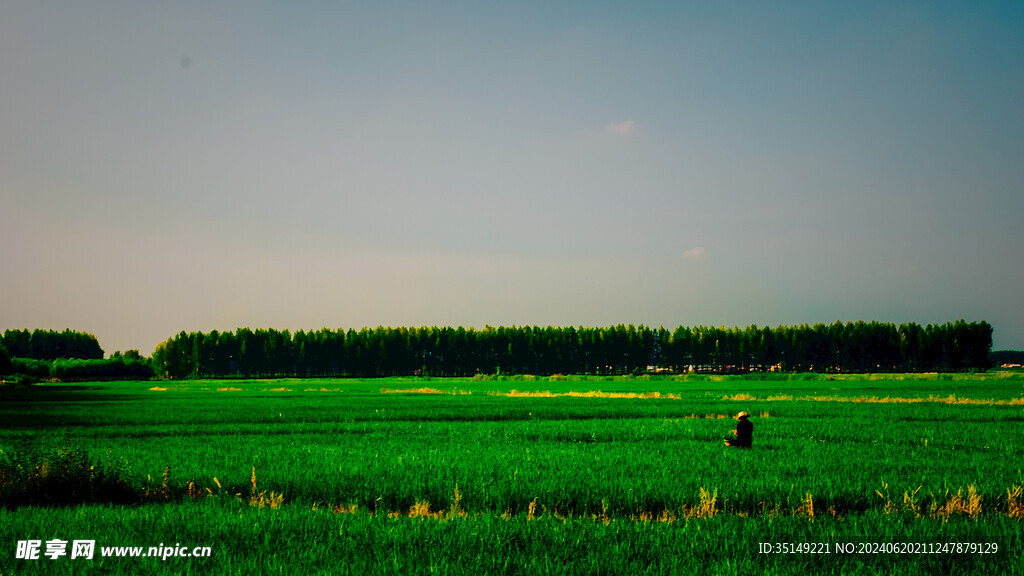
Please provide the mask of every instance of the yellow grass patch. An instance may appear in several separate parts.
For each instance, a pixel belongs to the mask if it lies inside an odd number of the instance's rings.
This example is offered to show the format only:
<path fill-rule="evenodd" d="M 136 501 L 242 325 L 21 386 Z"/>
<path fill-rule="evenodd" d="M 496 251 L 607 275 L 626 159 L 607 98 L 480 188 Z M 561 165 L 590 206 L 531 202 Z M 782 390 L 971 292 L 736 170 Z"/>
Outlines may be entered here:
<path fill-rule="evenodd" d="M 231 392 L 240 391 L 243 389 L 239 388 L 234 388 L 228 387 L 226 388 L 217 388 L 217 391 L 222 391 Z"/>
<path fill-rule="evenodd" d="M 1006 400 L 964 398 L 953 395 L 946 397 L 940 397 L 932 395 L 926 398 L 878 397 L 808 396 L 777 395 L 758 398 L 758 397 L 743 393 L 732 396 L 726 395 L 722 396 L 722 400 L 754 402 L 799 401 L 882 404 L 934 403 L 956 405 L 1024 405 L 1024 398 L 1017 398 Z"/>
<path fill-rule="evenodd" d="M 644 511 L 639 514 L 639 516 L 633 515 L 630 516 L 630 520 L 637 522 L 641 522 L 646 523 L 650 522 L 667 523 L 674 523 L 677 519 L 677 514 L 666 509 L 661 512 L 659 516 L 655 517 L 654 513 L 648 511 Z"/>
<path fill-rule="evenodd" d="M 711 518 L 715 516 L 719 513 L 720 509 L 718 505 L 717 489 L 711 492 L 701 486 L 699 491 L 700 495 L 700 500 L 698 504 L 692 507 L 688 507 L 684 506 L 683 515 L 686 518 Z"/>
<path fill-rule="evenodd" d="M 284 501 L 284 497 L 282 493 L 277 493 L 270 490 L 269 495 L 266 490 L 258 492 L 257 485 L 255 468 L 253 465 L 251 479 L 251 496 L 248 502 L 250 506 L 262 509 L 265 508 L 277 509 L 281 507 Z"/>
<path fill-rule="evenodd" d="M 156 386 L 154 387 L 149 388 L 150 391 L 166 391 L 169 389 L 165 387 L 158 387 Z"/>
<path fill-rule="evenodd" d="M 456 390 L 448 391 L 425 387 L 424 388 L 406 389 L 393 389 L 381 388 L 381 394 L 435 394 L 439 395 L 450 394 L 471 394 L 471 391 L 460 391 Z"/>
<path fill-rule="evenodd" d="M 1018 485 L 1011 488 L 1007 489 L 1007 508 L 1006 512 L 1008 516 L 1019 519 L 1024 519 L 1024 495 L 1024 487 Z"/>
<path fill-rule="evenodd" d="M 612 511 L 605 499 L 601 499 L 601 513 L 574 517 L 606 524 L 622 521 L 670 523 L 695 519 L 707 519 L 722 515 L 775 517 L 785 515 L 792 515 L 813 522 L 820 515 L 838 516 L 840 512 L 833 507 L 819 508 L 810 492 L 806 492 L 794 503 L 763 501 L 753 510 L 736 509 L 718 497 L 717 490 L 699 488 L 698 502 L 683 505 L 677 509 L 648 510 L 619 515 Z M 1024 518 L 1024 488 L 1017 486 L 1007 489 L 1005 506 L 1000 502 L 983 509 L 982 500 L 975 487 L 959 488 L 956 492 L 948 491 L 925 507 L 921 501 L 920 488 L 902 493 L 902 498 L 890 496 L 889 485 L 882 483 L 882 490 L 876 490 L 886 514 L 913 515 L 920 519 L 946 521 L 955 515 L 976 518 L 988 514 L 1005 515 L 1015 518 Z M 328 505 L 327 509 L 335 514 L 353 514 L 363 511 L 372 516 L 403 517 L 442 521 L 471 517 L 462 506 L 462 493 L 455 487 L 449 509 L 436 508 L 428 501 L 420 500 L 404 511 L 367 511 L 354 504 Z M 554 518 L 563 522 L 575 516 L 565 516 L 540 504 L 538 496 L 528 502 L 524 521 L 529 522 L 539 518 Z M 253 479 L 253 493 L 249 504 L 258 507 L 281 507 L 283 496 L 271 492 L 268 498 L 261 492 L 256 492 Z M 507 522 L 522 518 L 507 509 L 499 517 Z M 312 511 L 320 510 L 319 505 L 313 504 Z"/>
<path fill-rule="evenodd" d="M 955 493 L 948 489 L 943 496 L 930 495 L 934 500 L 926 507 L 922 505 L 920 493 L 921 485 L 916 490 L 903 492 L 902 504 L 889 495 L 888 484 L 882 483 L 882 490 L 875 491 L 884 503 L 885 514 L 913 513 L 917 518 L 926 518 L 945 521 L 954 516 L 965 516 L 976 518 L 984 514 L 981 497 L 973 485 L 968 486 L 965 493 L 964 488 L 958 488 Z M 1024 502 L 1020 501 L 1024 493 L 1024 487 L 1017 485 L 1007 489 L 1005 507 L 997 503 L 988 507 L 989 513 L 1002 514 L 1019 519 L 1024 518 Z"/>
<path fill-rule="evenodd" d="M 735 395 L 731 397 L 727 395 L 722 398 L 723 400 L 740 401 L 753 401 L 758 400 L 753 396 L 745 393 L 741 393 Z"/>
<path fill-rule="evenodd" d="M 615 392 L 587 391 L 583 392 L 573 391 L 562 393 L 554 393 L 550 391 L 526 391 L 513 390 L 506 392 L 489 392 L 486 394 L 494 396 L 517 397 L 540 397 L 544 398 L 561 397 L 609 398 L 626 399 L 670 399 L 677 400 L 682 399 L 680 395 L 671 393 L 663 394 L 660 392 L 646 392 L 642 393 L 624 392 Z"/>
<path fill-rule="evenodd" d="M 340 504 L 333 507 L 332 512 L 335 514 L 354 514 L 359 510 L 359 506 L 355 504 Z"/>
<path fill-rule="evenodd" d="M 433 510 L 429 501 L 417 501 L 409 508 L 408 512 L 405 516 L 412 518 L 440 520 L 449 520 L 457 518 L 464 518 L 468 517 L 468 513 L 464 510 L 461 503 L 462 497 L 461 493 L 456 485 L 454 489 L 450 508 L 446 511 L 443 509 Z M 350 510 L 340 506 L 336 506 L 334 510 L 334 514 L 351 512 L 355 512 L 357 507 L 353 505 Z M 389 517 L 400 517 L 404 515 L 398 512 L 391 512 L 386 514 Z"/>
<path fill-rule="evenodd" d="M 407 516 L 410 518 L 431 518 L 438 519 L 442 516 L 442 511 L 433 512 L 431 511 L 429 502 L 422 501 L 418 501 L 411 506 Z"/>
<path fill-rule="evenodd" d="M 276 388 L 270 389 L 267 391 L 274 392 L 290 392 L 293 390 L 286 388 L 281 387 L 283 388 Z"/>
<path fill-rule="evenodd" d="M 964 515 L 974 518 L 978 517 L 982 512 L 981 497 L 978 495 L 975 487 L 972 485 L 968 487 L 967 495 L 963 494 L 962 489 L 958 489 L 956 494 L 949 495 L 945 503 L 941 505 L 933 503 L 929 510 L 929 516 L 933 518 L 947 519 L 951 516 L 956 515 Z"/>
<path fill-rule="evenodd" d="M 794 510 L 794 515 L 806 517 L 809 521 L 813 522 L 815 514 L 812 494 L 808 491 L 800 501 L 800 505 Z"/>

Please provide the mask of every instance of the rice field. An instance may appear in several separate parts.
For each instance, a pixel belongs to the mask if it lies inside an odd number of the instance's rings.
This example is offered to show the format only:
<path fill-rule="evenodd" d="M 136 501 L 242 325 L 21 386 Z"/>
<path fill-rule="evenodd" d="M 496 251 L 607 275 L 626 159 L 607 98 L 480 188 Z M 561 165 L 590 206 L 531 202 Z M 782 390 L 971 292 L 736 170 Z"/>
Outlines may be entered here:
<path fill-rule="evenodd" d="M 581 377 L 235 380 L 94 383 L 0 389 L 0 574 L 144 573 L 531 574 L 677 574 L 925 573 L 1024 574 L 1024 433 L 1024 377 L 1016 372 L 971 375 Z M 94 539 L 99 546 L 209 546 L 209 557 L 17 559 L 17 542 L 28 541 Z M 753 450 L 729 449 L 722 443 L 742 409 L 755 424 Z M 74 461 L 90 489 L 77 490 L 59 477 L 72 475 Z"/>

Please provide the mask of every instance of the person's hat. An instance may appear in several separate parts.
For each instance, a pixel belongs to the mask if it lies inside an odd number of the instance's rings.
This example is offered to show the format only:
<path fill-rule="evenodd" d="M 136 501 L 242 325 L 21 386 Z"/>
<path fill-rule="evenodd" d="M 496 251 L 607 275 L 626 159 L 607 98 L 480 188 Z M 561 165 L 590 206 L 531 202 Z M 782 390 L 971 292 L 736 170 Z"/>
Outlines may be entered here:
<path fill-rule="evenodd" d="M 744 419 L 748 417 L 748 413 L 744 411 L 740 411 L 735 417 L 736 420 Z"/>

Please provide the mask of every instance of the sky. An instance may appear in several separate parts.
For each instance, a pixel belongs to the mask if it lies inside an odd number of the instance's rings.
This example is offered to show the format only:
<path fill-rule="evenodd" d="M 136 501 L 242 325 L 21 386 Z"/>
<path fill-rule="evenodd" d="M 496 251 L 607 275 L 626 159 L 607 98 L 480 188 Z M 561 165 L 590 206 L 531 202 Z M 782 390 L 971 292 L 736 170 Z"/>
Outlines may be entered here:
<path fill-rule="evenodd" d="M 478 1 L 73 1 L 3 0 L 0 4 L 0 329 L 71 329 L 94 333 L 107 353 L 136 348 L 145 354 L 180 331 L 437 326 L 533 325 L 768 326 L 858 321 L 941 323 L 963 319 L 993 324 L 995 349 L 1024 349 L 1024 257 L 1024 2 Z"/>

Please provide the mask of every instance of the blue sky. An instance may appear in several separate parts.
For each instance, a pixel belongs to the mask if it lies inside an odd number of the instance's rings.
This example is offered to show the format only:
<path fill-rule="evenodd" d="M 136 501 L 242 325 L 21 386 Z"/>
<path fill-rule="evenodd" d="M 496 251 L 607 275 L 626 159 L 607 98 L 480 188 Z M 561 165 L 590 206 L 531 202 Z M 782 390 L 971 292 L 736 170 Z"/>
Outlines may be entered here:
<path fill-rule="evenodd" d="M 993 323 L 996 348 L 1024 348 L 1024 306 L 1020 306 L 1024 147 L 1024 6 L 1020 2 L 749 3 L 727 2 L 89 2 L 12 2 L 0 4 L 0 260 L 3 277 L 0 328 L 74 328 L 95 333 L 106 350 L 137 348 L 146 353 L 178 331 L 266 327 L 304 329 L 393 325 L 769 325 L 862 320 L 930 323 L 966 319 Z"/>

